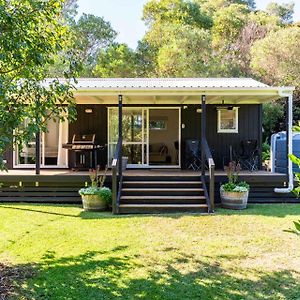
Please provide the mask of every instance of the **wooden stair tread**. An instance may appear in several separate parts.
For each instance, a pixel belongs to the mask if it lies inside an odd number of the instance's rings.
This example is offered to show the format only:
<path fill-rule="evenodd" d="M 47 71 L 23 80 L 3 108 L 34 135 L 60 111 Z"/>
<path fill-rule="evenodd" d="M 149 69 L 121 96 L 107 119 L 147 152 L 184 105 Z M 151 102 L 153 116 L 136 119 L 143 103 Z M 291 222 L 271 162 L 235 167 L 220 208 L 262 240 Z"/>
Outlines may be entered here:
<path fill-rule="evenodd" d="M 188 184 L 197 184 L 201 185 L 203 183 L 200 181 L 123 181 L 123 185 L 128 184 L 132 185 L 135 184 L 139 185 L 143 184 L 147 184 L 151 185 L 156 184 L 160 184 L 164 185 L 167 184 L 174 185 L 183 184 L 181 185 Z"/>
<path fill-rule="evenodd" d="M 188 200 L 193 199 L 200 199 L 198 200 L 206 199 L 205 196 L 184 196 L 186 195 L 178 196 L 166 196 L 162 195 L 158 196 L 149 196 L 151 195 L 143 196 L 133 196 L 127 195 L 125 196 L 121 196 L 121 200 L 124 199 L 133 199 L 137 200 L 144 199 L 153 199 L 170 200 L 183 199 L 183 198 Z"/>
<path fill-rule="evenodd" d="M 207 208 L 209 207 L 205 204 L 120 204 L 119 208 Z"/>
<path fill-rule="evenodd" d="M 184 188 L 178 187 L 180 188 L 123 188 L 122 191 L 126 191 L 127 192 L 129 191 L 140 192 L 138 191 L 142 192 L 147 191 L 152 192 L 157 191 L 157 192 L 161 191 L 163 192 L 170 191 L 187 192 L 193 192 L 191 191 L 198 192 L 202 192 L 205 190 L 201 188 Z"/>

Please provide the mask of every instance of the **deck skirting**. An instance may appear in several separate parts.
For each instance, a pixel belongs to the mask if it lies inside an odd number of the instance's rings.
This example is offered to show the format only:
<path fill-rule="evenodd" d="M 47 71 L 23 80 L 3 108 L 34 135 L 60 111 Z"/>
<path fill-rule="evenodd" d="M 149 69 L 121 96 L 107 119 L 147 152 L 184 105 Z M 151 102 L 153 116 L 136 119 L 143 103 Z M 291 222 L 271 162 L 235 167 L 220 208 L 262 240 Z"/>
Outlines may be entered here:
<path fill-rule="evenodd" d="M 0 190 L 0 202 L 21 202 L 44 203 L 81 203 L 81 199 L 77 191 L 89 183 L 89 177 L 87 173 L 84 174 L 76 173 L 40 175 L 4 174 L 0 175 L 0 181 L 3 185 Z M 285 175 L 281 174 L 252 173 L 239 176 L 241 180 L 249 182 L 250 186 L 249 203 L 300 203 L 300 200 L 295 197 L 293 193 L 287 194 L 279 194 L 274 192 L 274 187 L 284 187 Z M 218 172 L 216 176 L 215 191 L 216 203 L 220 203 L 219 188 L 221 183 L 226 181 L 226 174 Z M 170 175 L 166 173 L 153 172 L 153 180 L 162 180 L 164 174 Z M 133 171 L 130 176 L 143 176 L 143 171 Z M 111 175 L 106 176 L 106 186 L 111 187 Z M 177 175 L 181 175 L 181 171 L 178 171 Z M 176 171 L 172 174 L 176 177 Z M 148 175 L 150 171 L 145 171 Z M 206 177 L 208 182 L 208 177 Z"/>

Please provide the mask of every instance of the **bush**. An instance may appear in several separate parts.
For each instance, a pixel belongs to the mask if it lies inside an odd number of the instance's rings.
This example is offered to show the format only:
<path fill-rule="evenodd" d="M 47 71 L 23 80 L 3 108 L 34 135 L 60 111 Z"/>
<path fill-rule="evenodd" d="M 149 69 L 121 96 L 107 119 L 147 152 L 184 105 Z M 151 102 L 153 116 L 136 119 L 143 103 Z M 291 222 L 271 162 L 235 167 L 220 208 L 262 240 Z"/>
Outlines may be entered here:
<path fill-rule="evenodd" d="M 223 190 L 223 191 L 230 192 L 239 192 L 241 193 L 246 192 L 250 190 L 250 188 L 249 184 L 243 181 L 242 182 L 238 182 L 238 176 L 241 169 L 240 165 L 235 162 L 230 162 L 228 166 L 224 167 L 227 174 L 228 179 L 227 183 L 220 185 Z"/>
<path fill-rule="evenodd" d="M 105 202 L 109 205 L 112 203 L 112 193 L 110 189 L 106 187 L 102 187 L 99 192 L 99 194 Z"/>
<path fill-rule="evenodd" d="M 97 195 L 101 197 L 107 204 L 111 204 L 112 200 L 112 193 L 110 189 L 106 187 L 101 187 L 103 188 L 92 186 L 89 187 L 80 189 L 79 192 L 80 195 Z"/>
<path fill-rule="evenodd" d="M 250 188 L 249 184 L 245 182 L 241 182 L 237 183 L 228 182 L 228 183 L 222 185 L 222 189 L 227 192 L 247 192 Z"/>
<path fill-rule="evenodd" d="M 295 173 L 295 177 L 298 184 L 298 185 L 293 191 L 294 193 L 297 197 L 298 199 L 300 196 L 300 173 Z M 289 157 L 293 163 L 299 166 L 300 168 L 300 158 L 299 158 L 294 155 L 289 155 Z"/>
<path fill-rule="evenodd" d="M 267 139 L 262 145 L 262 161 L 269 160 L 270 160 L 270 146 L 267 141 Z"/>

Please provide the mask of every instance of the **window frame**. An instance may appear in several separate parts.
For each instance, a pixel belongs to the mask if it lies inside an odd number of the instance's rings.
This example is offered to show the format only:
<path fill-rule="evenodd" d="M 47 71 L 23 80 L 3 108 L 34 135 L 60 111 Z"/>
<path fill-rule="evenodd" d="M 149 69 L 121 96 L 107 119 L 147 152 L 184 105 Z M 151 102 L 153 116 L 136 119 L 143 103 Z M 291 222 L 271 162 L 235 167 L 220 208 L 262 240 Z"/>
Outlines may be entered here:
<path fill-rule="evenodd" d="M 238 109 L 240 107 L 233 107 L 233 110 L 231 111 L 235 111 L 235 128 L 233 129 L 222 129 L 221 126 L 221 111 L 224 109 L 219 109 L 217 110 L 218 114 L 217 119 L 218 124 L 217 125 L 217 133 L 238 133 L 239 131 L 239 121 L 238 114 L 239 116 Z"/>

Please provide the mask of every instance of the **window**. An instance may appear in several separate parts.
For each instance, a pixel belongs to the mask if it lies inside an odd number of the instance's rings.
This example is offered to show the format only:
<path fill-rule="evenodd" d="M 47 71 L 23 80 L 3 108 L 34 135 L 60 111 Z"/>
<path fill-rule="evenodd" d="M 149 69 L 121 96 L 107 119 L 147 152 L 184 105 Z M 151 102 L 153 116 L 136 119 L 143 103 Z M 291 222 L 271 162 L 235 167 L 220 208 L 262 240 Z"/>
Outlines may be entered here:
<path fill-rule="evenodd" d="M 149 121 L 149 129 L 152 130 L 167 130 L 167 120 L 161 119 L 153 120 L 153 119 Z"/>
<path fill-rule="evenodd" d="M 234 108 L 230 110 L 228 109 L 218 109 L 218 133 L 238 133 L 238 107 L 234 107 Z"/>

